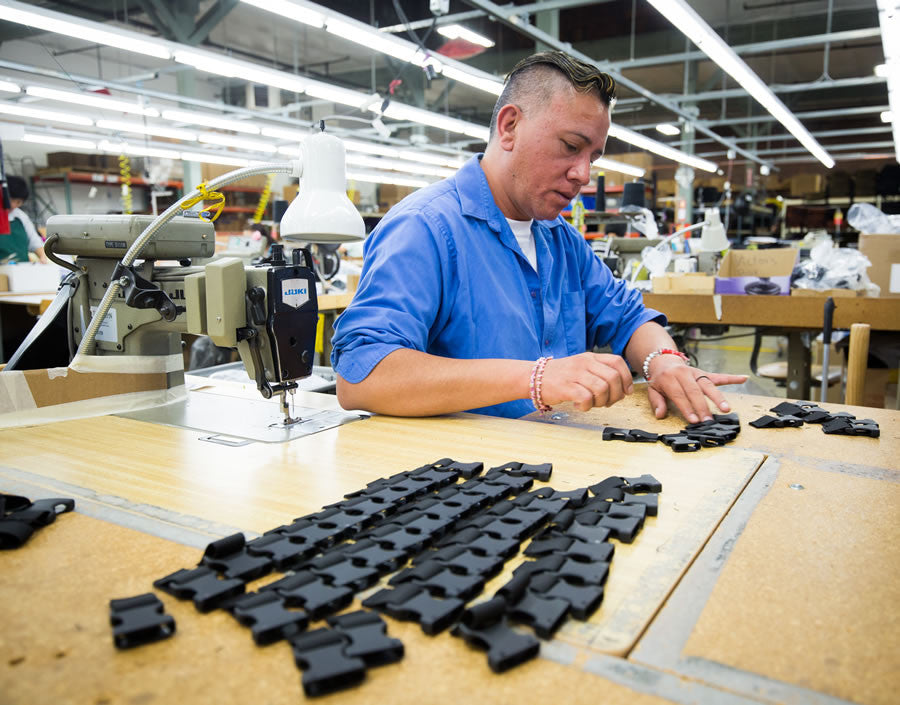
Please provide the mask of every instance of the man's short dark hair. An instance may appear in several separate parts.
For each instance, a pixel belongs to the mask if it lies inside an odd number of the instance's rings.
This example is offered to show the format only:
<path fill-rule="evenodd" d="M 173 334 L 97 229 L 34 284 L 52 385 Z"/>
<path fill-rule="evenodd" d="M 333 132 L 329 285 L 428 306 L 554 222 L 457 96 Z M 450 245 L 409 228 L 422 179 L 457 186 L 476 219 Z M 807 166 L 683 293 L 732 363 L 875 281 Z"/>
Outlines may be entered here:
<path fill-rule="evenodd" d="M 10 175 L 12 176 L 7 176 L 7 184 L 9 196 L 12 199 L 19 199 L 26 201 L 29 197 L 30 193 L 26 182 L 22 177 Z"/>
<path fill-rule="evenodd" d="M 494 136 L 499 111 L 507 104 L 514 104 L 521 108 L 524 101 L 534 104 L 547 104 L 552 98 L 555 86 L 551 75 L 562 76 L 576 91 L 585 93 L 593 91 L 607 108 L 616 101 L 616 82 L 610 75 L 561 51 L 548 51 L 534 54 L 520 61 L 507 76 L 504 88 L 495 105 L 490 124 L 490 139 Z"/>

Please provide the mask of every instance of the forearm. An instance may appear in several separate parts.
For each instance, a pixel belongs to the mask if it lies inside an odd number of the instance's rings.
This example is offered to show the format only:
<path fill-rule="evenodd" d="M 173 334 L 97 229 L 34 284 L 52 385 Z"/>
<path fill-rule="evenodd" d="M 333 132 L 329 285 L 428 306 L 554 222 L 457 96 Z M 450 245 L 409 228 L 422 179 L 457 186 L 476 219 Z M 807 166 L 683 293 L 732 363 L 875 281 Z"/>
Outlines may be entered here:
<path fill-rule="evenodd" d="M 650 353 L 662 349 L 677 349 L 675 342 L 663 327 L 652 321 L 640 325 L 632 336 L 625 350 L 625 356 L 632 370 L 636 373 L 641 373 L 643 362 Z"/>
<path fill-rule="evenodd" d="M 338 375 L 337 384 L 338 400 L 344 408 L 366 410 L 378 413 L 400 416 L 430 416 L 493 405 L 529 397 L 529 384 L 533 361 L 498 359 L 454 359 L 441 357 L 410 349 L 397 349 L 381 360 L 367 377 L 359 383 L 351 384 Z"/>

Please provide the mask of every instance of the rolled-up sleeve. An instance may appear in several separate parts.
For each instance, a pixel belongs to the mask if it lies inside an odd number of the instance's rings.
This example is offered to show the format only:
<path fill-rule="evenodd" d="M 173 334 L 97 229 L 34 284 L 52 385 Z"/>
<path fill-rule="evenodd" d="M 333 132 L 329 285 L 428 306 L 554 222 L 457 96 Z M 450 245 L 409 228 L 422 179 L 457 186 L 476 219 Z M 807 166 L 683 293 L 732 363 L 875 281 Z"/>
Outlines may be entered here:
<path fill-rule="evenodd" d="M 589 253 L 583 264 L 588 348 L 609 346 L 615 354 L 622 355 L 633 334 L 640 326 L 649 321 L 654 321 L 664 326 L 668 323 L 665 315 L 644 305 L 641 293 L 637 290 L 629 288 L 624 280 L 616 280 L 606 265 L 587 248 Z"/>
<path fill-rule="evenodd" d="M 427 217 L 420 208 L 408 208 L 385 220 L 364 243 L 365 264 L 353 302 L 337 320 L 332 345 L 332 367 L 348 382 L 357 383 L 363 380 L 385 356 L 399 348 L 427 350 L 430 332 L 441 310 L 443 297 L 450 291 L 446 263 L 450 254 L 447 239 L 439 232 L 440 224 Z"/>

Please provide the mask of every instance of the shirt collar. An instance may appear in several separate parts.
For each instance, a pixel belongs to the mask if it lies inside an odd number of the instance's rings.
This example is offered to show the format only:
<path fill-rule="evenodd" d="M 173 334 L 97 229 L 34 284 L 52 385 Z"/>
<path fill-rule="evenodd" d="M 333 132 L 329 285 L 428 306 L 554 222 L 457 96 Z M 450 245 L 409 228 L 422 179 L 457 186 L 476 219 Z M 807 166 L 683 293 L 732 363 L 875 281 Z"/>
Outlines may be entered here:
<path fill-rule="evenodd" d="M 480 162 L 484 153 L 479 153 L 468 160 L 459 170 L 455 178 L 457 190 L 463 214 L 486 221 L 491 229 L 499 233 L 507 219 L 497 205 L 489 186 Z M 551 228 L 558 224 L 559 217 L 549 220 L 534 220 L 535 223 Z"/>

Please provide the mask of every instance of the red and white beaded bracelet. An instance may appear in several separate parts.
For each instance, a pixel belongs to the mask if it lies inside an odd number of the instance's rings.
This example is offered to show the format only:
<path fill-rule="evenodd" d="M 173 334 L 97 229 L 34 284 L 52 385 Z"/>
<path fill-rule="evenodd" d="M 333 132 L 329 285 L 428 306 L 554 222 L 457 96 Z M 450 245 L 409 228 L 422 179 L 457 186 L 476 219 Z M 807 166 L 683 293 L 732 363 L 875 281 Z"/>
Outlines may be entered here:
<path fill-rule="evenodd" d="M 649 383 L 650 379 L 649 364 L 656 357 L 665 354 L 675 355 L 682 358 L 686 362 L 690 361 L 687 355 L 677 350 L 671 349 L 660 349 L 649 353 L 643 362 L 642 369 L 645 380 Z"/>
<path fill-rule="evenodd" d="M 530 397 L 533 404 L 542 414 L 552 410 L 550 406 L 544 403 L 542 399 L 542 381 L 544 369 L 548 361 L 554 358 L 551 356 L 539 358 L 535 363 L 531 373 L 530 384 Z"/>

